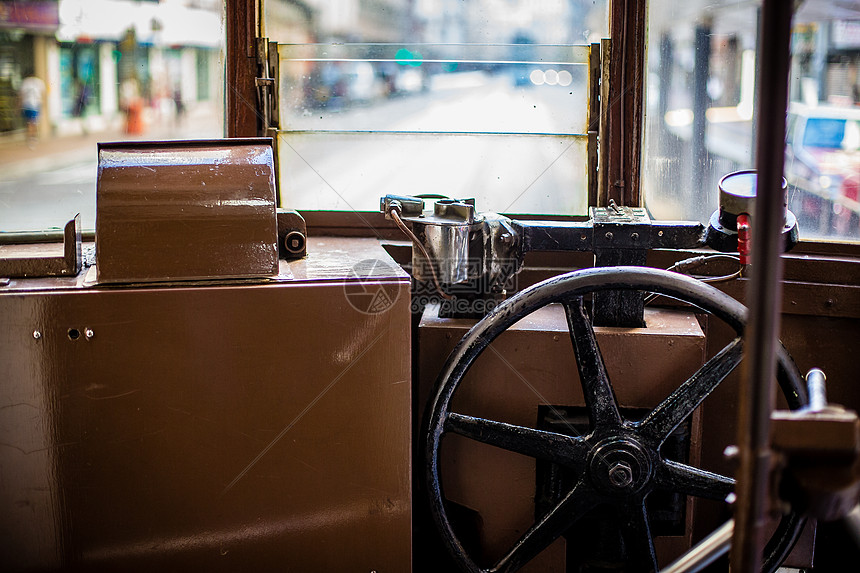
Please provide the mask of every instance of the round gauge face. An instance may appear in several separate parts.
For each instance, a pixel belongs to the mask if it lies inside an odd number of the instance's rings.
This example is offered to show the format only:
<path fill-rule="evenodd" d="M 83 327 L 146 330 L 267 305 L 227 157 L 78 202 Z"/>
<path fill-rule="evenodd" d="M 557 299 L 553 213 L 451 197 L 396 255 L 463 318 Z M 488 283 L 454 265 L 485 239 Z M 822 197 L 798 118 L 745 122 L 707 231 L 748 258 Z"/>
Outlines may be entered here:
<path fill-rule="evenodd" d="M 724 177 L 720 183 L 720 188 L 722 192 L 741 198 L 753 198 L 756 196 L 757 182 L 757 174 L 754 172 L 737 172 Z"/>

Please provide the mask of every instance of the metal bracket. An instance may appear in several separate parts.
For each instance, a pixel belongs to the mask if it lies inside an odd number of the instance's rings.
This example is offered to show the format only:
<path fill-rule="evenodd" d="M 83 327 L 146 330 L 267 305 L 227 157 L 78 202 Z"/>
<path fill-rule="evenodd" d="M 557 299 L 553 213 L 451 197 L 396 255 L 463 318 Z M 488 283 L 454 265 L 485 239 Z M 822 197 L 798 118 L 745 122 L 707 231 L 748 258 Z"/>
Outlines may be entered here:
<path fill-rule="evenodd" d="M 617 205 L 610 199 L 608 207 L 592 208 L 593 232 L 593 251 L 595 255 L 595 266 L 644 266 L 647 258 L 647 250 L 650 246 L 651 222 L 645 209 Z M 635 291 L 617 291 L 607 290 L 594 293 L 593 302 L 593 323 L 598 326 L 644 327 L 644 299 L 642 293 Z"/>
<path fill-rule="evenodd" d="M 65 225 L 63 237 L 63 257 L 27 256 L 16 256 L 0 258 L 0 277 L 12 277 L 17 278 L 28 277 L 75 276 L 80 272 L 82 265 L 82 244 L 80 214 L 78 214 Z"/>
<path fill-rule="evenodd" d="M 427 237 L 441 237 L 442 227 L 451 227 L 451 220 L 440 221 L 438 217 L 422 212 L 423 200 L 417 197 L 387 195 L 380 200 L 380 209 L 386 214 L 395 203 L 401 207 L 405 221 L 411 223 L 418 239 L 431 255 L 446 264 L 456 261 L 459 273 L 443 276 L 441 282 L 450 288 L 449 294 L 464 298 L 467 293 L 459 294 L 457 285 L 468 285 L 468 296 L 485 297 L 502 290 L 508 279 L 520 270 L 526 253 L 534 251 L 594 251 L 596 266 L 645 266 L 648 250 L 652 248 L 694 248 L 702 245 L 703 226 L 698 222 L 652 222 L 644 208 L 619 206 L 611 200 L 608 207 L 592 208 L 589 221 L 549 221 L 515 220 L 492 214 L 474 214 L 474 200 L 469 206 L 473 214 L 461 223 L 470 230 L 455 237 L 449 228 L 444 241 L 430 241 Z M 603 290 L 594 295 L 594 324 L 601 326 L 644 327 L 644 301 L 641 293 Z M 449 199 L 434 203 L 434 209 L 448 213 L 453 208 L 463 209 L 467 206 Z M 423 257 L 413 250 L 413 272 L 423 264 Z M 484 233 L 479 246 L 471 245 L 477 232 Z M 462 253 L 470 253 L 479 263 L 470 265 Z"/>
<path fill-rule="evenodd" d="M 277 209 L 276 213 L 278 226 L 278 242 L 279 258 L 288 260 L 302 258 L 307 254 L 307 234 L 306 223 L 304 219 L 297 211 L 284 209 Z"/>

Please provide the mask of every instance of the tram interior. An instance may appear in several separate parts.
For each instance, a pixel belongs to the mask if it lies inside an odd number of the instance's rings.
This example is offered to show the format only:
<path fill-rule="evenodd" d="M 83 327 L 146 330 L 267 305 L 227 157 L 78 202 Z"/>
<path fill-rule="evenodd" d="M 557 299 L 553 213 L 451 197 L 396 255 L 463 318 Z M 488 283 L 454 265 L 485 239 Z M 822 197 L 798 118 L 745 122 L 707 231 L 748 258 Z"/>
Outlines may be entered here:
<path fill-rule="evenodd" d="M 850 1 L 762 2 L 593 2 L 228 0 L 172 3 L 189 10 L 211 5 L 223 20 L 223 117 L 199 116 L 223 126 L 223 137 L 147 138 L 126 108 L 125 137 L 91 136 L 95 178 L 81 207 L 50 230 L 14 227 L 12 215 L 0 216 L 0 273 L 0 566 L 3 571 L 511 571 L 572 573 L 735 570 L 826 573 L 853 570 L 860 555 L 860 396 L 854 352 L 860 339 L 860 106 L 860 7 Z M 130 70 L 121 60 L 147 42 L 116 35 L 116 90 Z M 837 140 L 826 159 L 818 149 L 828 137 Z M 757 104 L 756 89 L 778 105 Z M 157 36 L 144 51 L 159 52 Z"/>

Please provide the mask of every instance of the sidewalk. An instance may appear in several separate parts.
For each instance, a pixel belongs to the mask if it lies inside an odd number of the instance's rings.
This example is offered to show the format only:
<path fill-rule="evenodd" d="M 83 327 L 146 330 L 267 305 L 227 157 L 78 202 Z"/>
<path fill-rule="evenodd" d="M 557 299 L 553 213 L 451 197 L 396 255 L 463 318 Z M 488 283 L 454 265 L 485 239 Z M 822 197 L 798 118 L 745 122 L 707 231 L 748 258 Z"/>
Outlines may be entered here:
<path fill-rule="evenodd" d="M 106 129 L 74 135 L 48 136 L 40 140 L 34 149 L 28 148 L 23 132 L 0 138 L 0 182 L 16 180 L 41 171 L 49 171 L 80 163 L 97 162 L 97 143 L 115 141 L 216 138 L 222 137 L 222 118 L 207 108 L 199 108 L 186 115 L 180 125 L 176 125 L 173 118 L 154 118 L 150 112 L 144 133 L 137 135 L 130 135 L 124 132 L 124 118 L 119 115 L 110 121 Z"/>

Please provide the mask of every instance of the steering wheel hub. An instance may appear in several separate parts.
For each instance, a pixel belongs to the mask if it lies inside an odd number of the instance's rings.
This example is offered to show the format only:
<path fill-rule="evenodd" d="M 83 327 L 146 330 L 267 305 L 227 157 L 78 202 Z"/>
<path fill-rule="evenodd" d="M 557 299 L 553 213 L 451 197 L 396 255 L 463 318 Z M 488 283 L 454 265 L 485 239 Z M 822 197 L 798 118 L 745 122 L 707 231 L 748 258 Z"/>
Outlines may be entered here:
<path fill-rule="evenodd" d="M 611 494 L 629 495 L 640 490 L 649 482 L 652 475 L 652 463 L 646 449 L 632 438 L 609 438 L 601 442 L 591 450 L 588 466 L 588 474 L 593 484 L 598 490 Z"/>

